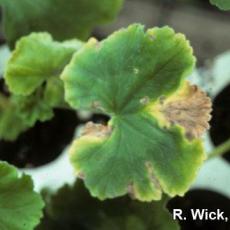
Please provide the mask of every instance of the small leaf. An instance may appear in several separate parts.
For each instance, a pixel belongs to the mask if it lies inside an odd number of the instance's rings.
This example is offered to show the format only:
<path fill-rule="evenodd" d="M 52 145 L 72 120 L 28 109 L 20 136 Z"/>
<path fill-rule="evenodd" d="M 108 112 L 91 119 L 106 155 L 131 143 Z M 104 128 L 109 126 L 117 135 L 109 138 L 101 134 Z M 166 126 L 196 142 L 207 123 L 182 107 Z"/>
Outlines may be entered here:
<path fill-rule="evenodd" d="M 78 174 L 82 176 L 86 186 L 90 191 L 92 195 L 101 199 L 112 198 L 129 193 L 135 198 L 143 201 L 160 200 L 163 192 L 171 196 L 182 195 L 188 190 L 205 158 L 202 143 L 200 137 L 190 139 L 186 138 L 186 129 L 178 122 L 162 122 L 162 115 L 159 117 L 158 105 L 162 98 L 170 98 L 184 86 L 185 79 L 194 66 L 195 59 L 192 53 L 192 49 L 183 35 L 177 34 L 169 27 L 149 29 L 145 32 L 143 26 L 136 24 L 118 31 L 100 43 L 92 39 L 75 55 L 70 63 L 65 69 L 61 77 L 64 81 L 66 98 L 72 107 L 79 109 L 97 110 L 110 115 L 111 119 L 107 126 L 90 123 L 86 126 L 81 135 L 72 145 L 70 152 L 71 161 Z M 204 123 L 210 117 L 205 113 Z"/>
<path fill-rule="evenodd" d="M 57 194 L 50 196 L 46 194 L 47 201 L 45 217 L 36 230 L 71 230 L 76 229 L 99 230 L 144 230 L 148 229 L 167 230 L 174 230 L 179 229 L 177 222 L 172 220 L 172 218 L 165 207 L 165 199 L 160 202 L 142 203 L 132 200 L 128 196 L 124 197 L 102 202 L 96 199 L 91 197 L 81 181 L 76 181 L 73 187 L 65 186 L 59 190 Z"/>
<path fill-rule="evenodd" d="M 39 195 L 33 191 L 33 186 L 31 178 L 28 176 L 23 174 L 23 175 L 19 177 L 16 168 L 13 167 L 4 162 L 0 162 L 0 224 L 0 230 L 33 230 L 35 226 L 39 223 L 39 221 L 42 216 L 43 201 Z"/>
<path fill-rule="evenodd" d="M 64 98 L 64 90 L 63 83 L 59 76 L 65 66 L 70 60 L 74 52 L 78 51 L 84 43 L 77 40 L 70 40 L 62 43 L 54 41 L 48 33 L 33 33 L 32 34 L 19 40 L 16 47 L 7 65 L 5 76 L 6 82 L 11 92 L 13 93 L 10 99 L 17 111 L 17 114 L 26 126 L 31 127 L 38 121 L 45 121 L 51 119 L 53 116 L 53 109 L 56 107 L 61 107 L 66 105 Z M 19 134 L 19 129 L 16 129 L 17 133 L 13 139 Z M 15 115 L 11 114 L 9 116 L 15 117 Z"/>
<path fill-rule="evenodd" d="M 210 0 L 211 4 L 212 4 L 218 7 L 219 9 L 224 10 L 230 10 L 230 1 L 228 0 Z"/>
<path fill-rule="evenodd" d="M 15 140 L 19 135 L 19 134 L 29 128 L 28 127 L 28 126 L 24 121 L 19 115 L 17 112 L 17 106 L 12 103 L 11 99 L 5 97 L 4 95 L 0 94 L 0 139 L 11 141 Z"/>
<path fill-rule="evenodd" d="M 4 24 L 6 36 L 9 43 L 12 47 L 17 39 L 18 39 L 22 36 L 27 35 L 31 32 L 38 31 L 46 31 L 50 33 L 58 40 L 63 40 L 75 37 L 82 39 L 85 39 L 90 33 L 93 28 L 98 25 L 104 23 L 111 21 L 116 15 L 121 7 L 123 0 L 102 0 L 98 1 L 86 0 L 70 0 L 66 1 L 60 0 L 33 0 L 33 2 L 26 0 L 1 0 L 0 4 L 2 5 L 4 14 Z"/>
<path fill-rule="evenodd" d="M 38 90 L 37 92 L 29 96 L 13 96 L 13 103 L 16 103 L 15 108 L 17 111 L 18 116 L 29 126 L 27 127 L 31 127 L 38 121 L 44 122 L 52 118 L 54 114 L 53 113 L 53 108 L 45 101 L 42 90 Z"/>
<path fill-rule="evenodd" d="M 48 80 L 46 86 L 44 93 L 44 101 L 49 104 L 49 106 L 53 107 L 57 107 L 63 105 L 67 104 L 66 103 L 64 100 L 64 88 L 63 83 L 60 78 L 56 78 L 54 77 L 50 79 L 49 78 L 49 82 Z"/>
<path fill-rule="evenodd" d="M 26 96 L 31 94 L 40 86 L 46 81 L 53 77 L 58 78 L 62 70 L 65 66 L 70 60 L 74 52 L 78 50 L 82 43 L 76 40 L 69 43 L 61 43 L 53 41 L 50 35 L 46 33 L 32 33 L 31 35 L 24 37 L 17 42 L 16 48 L 13 53 L 7 65 L 5 75 L 5 79 L 10 91 L 14 93 Z"/>
<path fill-rule="evenodd" d="M 19 117 L 31 128 L 37 121 L 43 122 L 49 120 L 53 117 L 54 113 L 53 112 L 53 108 L 61 106 L 66 106 L 64 99 L 64 91 L 63 84 L 60 78 L 52 77 L 47 82 L 45 86 L 40 87 L 33 93 L 29 96 L 13 95 L 11 97 L 11 101 L 15 104 L 15 108 Z"/>

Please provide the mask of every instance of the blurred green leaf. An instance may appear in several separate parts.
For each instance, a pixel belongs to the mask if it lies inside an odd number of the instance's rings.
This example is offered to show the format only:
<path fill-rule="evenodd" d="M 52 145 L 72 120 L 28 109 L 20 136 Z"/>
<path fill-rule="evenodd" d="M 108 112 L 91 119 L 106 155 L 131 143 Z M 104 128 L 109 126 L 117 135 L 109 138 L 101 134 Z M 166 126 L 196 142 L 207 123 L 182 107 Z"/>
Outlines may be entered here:
<path fill-rule="evenodd" d="M 46 210 L 44 219 L 36 229 L 39 230 L 71 230 L 75 229 L 88 230 L 145 230 L 149 229 L 166 230 L 174 230 L 179 229 L 177 222 L 172 220 L 171 216 L 165 207 L 165 201 L 148 203 L 141 203 L 137 201 L 131 200 L 128 196 L 102 202 L 92 197 L 84 186 L 82 182 L 78 180 L 72 187 L 66 185 L 57 192 L 57 194 L 51 196 L 46 193 Z"/>
<path fill-rule="evenodd" d="M 96 26 L 111 21 L 117 14 L 122 4 L 123 0 L 70 0 L 66 1 L 60 0 L 32 0 L 34 1 L 26 0 L 1 0 L 0 3 L 3 7 L 4 23 L 5 31 L 8 42 L 12 47 L 17 39 L 18 39 L 22 36 L 27 35 L 31 32 L 35 32 L 46 31 L 52 34 L 55 39 L 60 40 L 64 40 L 76 37 L 80 39 L 84 39 L 88 37 L 91 31 Z"/>
<path fill-rule="evenodd" d="M 49 120 L 53 117 L 53 108 L 49 105 L 46 102 L 44 98 L 42 90 L 38 90 L 37 92 L 29 96 L 13 96 L 13 103 L 17 104 L 16 105 L 15 108 L 18 115 L 28 127 L 32 127 L 36 122 L 36 121 L 40 121 L 43 122 Z"/>
<path fill-rule="evenodd" d="M 63 82 L 58 78 L 52 77 L 54 78 L 49 79 L 49 81 L 47 81 L 46 87 L 44 93 L 44 102 L 49 103 L 47 104 L 51 107 L 61 106 L 66 104 L 64 100 L 64 89 Z"/>
<path fill-rule="evenodd" d="M 0 139 L 11 141 L 15 140 L 18 136 L 18 135 L 27 129 L 28 129 L 28 126 L 24 121 L 19 115 L 17 112 L 17 107 L 16 105 L 12 103 L 11 99 L 5 97 L 4 95 L 0 94 Z"/>
<path fill-rule="evenodd" d="M 211 3 L 219 8 L 219 9 L 224 10 L 230 10 L 230 1 L 228 0 L 210 0 Z"/>
<path fill-rule="evenodd" d="M 58 78 L 52 76 L 47 82 L 45 86 L 39 87 L 35 92 L 28 96 L 14 95 L 11 96 L 13 102 L 17 111 L 18 116 L 30 127 L 31 127 L 38 121 L 44 122 L 52 118 L 54 114 L 53 112 L 53 108 L 58 107 L 67 106 L 64 100 L 64 90 L 62 81 Z"/>
<path fill-rule="evenodd" d="M 42 216 L 43 201 L 39 195 L 33 191 L 33 185 L 32 181 L 30 177 L 26 175 L 18 176 L 17 169 L 4 162 L 0 162 L 0 216 L 0 230 L 33 230 L 35 226 L 39 223 L 39 221 Z"/>
<path fill-rule="evenodd" d="M 81 41 L 75 39 L 63 42 L 62 43 L 54 41 L 50 35 L 46 33 L 32 33 L 31 35 L 24 37 L 17 42 L 16 48 L 13 52 L 9 61 L 8 61 L 5 73 L 5 79 L 11 93 L 9 105 L 2 110 L 1 114 L 4 114 L 6 119 L 10 121 L 15 118 L 17 125 L 14 130 L 14 135 L 7 133 L 7 129 L 15 123 L 7 122 L 9 123 L 0 120 L 0 126 L 5 127 L 2 131 L 2 136 L 11 135 L 13 140 L 26 128 L 31 127 L 38 121 L 45 121 L 51 119 L 53 116 L 53 109 L 56 107 L 65 107 L 66 105 L 64 98 L 64 88 L 63 83 L 59 76 L 65 66 L 70 60 L 74 52 L 77 52 L 83 44 Z M 11 113 L 8 108 L 14 106 L 14 112 Z M 7 114 L 4 109 L 8 111 Z M 20 122 L 17 121 L 19 118 Z"/>
<path fill-rule="evenodd" d="M 31 94 L 40 86 L 45 82 L 49 80 L 53 77 L 59 78 L 59 75 L 62 71 L 65 66 L 70 60 L 74 52 L 75 52 L 81 47 L 82 43 L 78 40 L 74 40 L 67 42 L 61 43 L 54 41 L 50 35 L 46 33 L 33 33 L 28 36 L 24 37 L 17 42 L 16 48 L 13 52 L 10 59 L 7 64 L 5 74 L 5 79 L 10 91 L 15 94 L 24 95 L 26 96 Z"/>

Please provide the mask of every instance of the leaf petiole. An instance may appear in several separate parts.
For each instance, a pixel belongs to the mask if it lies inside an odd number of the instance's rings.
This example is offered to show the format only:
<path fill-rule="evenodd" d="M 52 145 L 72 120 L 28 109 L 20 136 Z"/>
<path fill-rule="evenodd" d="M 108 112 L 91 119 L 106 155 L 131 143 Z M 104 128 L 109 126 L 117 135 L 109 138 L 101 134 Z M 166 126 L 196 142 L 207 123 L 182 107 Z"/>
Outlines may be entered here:
<path fill-rule="evenodd" d="M 230 139 L 227 140 L 227 141 L 217 147 L 212 151 L 210 152 L 208 156 L 208 160 L 214 158 L 212 157 L 216 157 L 224 154 L 230 150 Z"/>

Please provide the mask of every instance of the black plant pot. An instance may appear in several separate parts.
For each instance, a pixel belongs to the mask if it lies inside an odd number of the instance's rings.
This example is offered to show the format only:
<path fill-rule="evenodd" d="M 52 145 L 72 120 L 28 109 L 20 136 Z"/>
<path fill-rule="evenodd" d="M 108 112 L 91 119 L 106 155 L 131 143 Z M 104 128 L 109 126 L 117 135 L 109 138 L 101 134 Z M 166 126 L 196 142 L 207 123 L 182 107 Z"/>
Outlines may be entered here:
<path fill-rule="evenodd" d="M 71 141 L 73 139 L 76 127 L 80 124 L 80 120 L 77 117 L 75 112 L 67 110 L 63 110 L 57 109 L 55 111 L 55 115 L 52 120 L 41 123 L 42 122 L 37 122 L 36 125 L 20 135 L 17 140 L 13 142 L 6 141 L 0 140 L 0 159 L 8 162 L 20 168 L 32 168 L 44 165 L 54 160 L 61 154 L 64 149 Z"/>
<path fill-rule="evenodd" d="M 230 85 L 227 85 L 215 98 L 213 102 L 213 110 L 211 124 L 210 134 L 212 141 L 215 146 L 217 146 L 223 143 L 229 139 L 230 137 Z M 230 151 L 229 151 L 223 155 L 224 159 L 226 159 L 229 163 L 230 161 Z"/>
<path fill-rule="evenodd" d="M 56 109 L 54 118 L 52 120 L 44 122 L 37 122 L 35 126 L 20 135 L 17 140 L 13 142 L 6 141 L 0 140 L 0 159 L 16 166 L 20 168 L 32 168 L 41 166 L 49 163 L 56 159 L 62 152 L 71 142 L 75 134 L 76 127 L 87 122 L 88 121 L 92 121 L 98 123 L 106 124 L 109 118 L 103 115 L 94 114 L 90 117 L 86 119 L 81 119 L 77 116 L 75 111 L 68 110 Z"/>

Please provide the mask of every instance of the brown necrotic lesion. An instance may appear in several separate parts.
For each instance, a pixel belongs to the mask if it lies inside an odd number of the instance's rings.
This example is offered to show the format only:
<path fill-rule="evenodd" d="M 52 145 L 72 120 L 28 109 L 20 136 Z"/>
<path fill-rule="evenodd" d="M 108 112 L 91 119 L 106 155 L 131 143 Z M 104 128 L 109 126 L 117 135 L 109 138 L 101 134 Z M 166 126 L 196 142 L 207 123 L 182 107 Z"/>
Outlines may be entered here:
<path fill-rule="evenodd" d="M 201 90 L 198 86 L 192 85 L 187 81 L 186 84 L 180 89 L 176 95 L 166 100 L 160 100 L 160 111 L 163 115 L 166 120 L 172 125 L 176 124 L 181 126 L 185 128 L 186 135 L 188 139 L 192 139 L 201 137 L 204 132 L 209 128 L 209 122 L 211 118 L 212 105 L 211 100 L 206 93 Z"/>
<path fill-rule="evenodd" d="M 101 137 L 105 137 L 110 136 L 111 132 L 112 132 L 112 128 L 110 126 L 106 126 L 101 124 L 97 124 L 92 122 L 88 122 L 84 127 L 81 133 L 81 136 L 88 136 Z"/>

